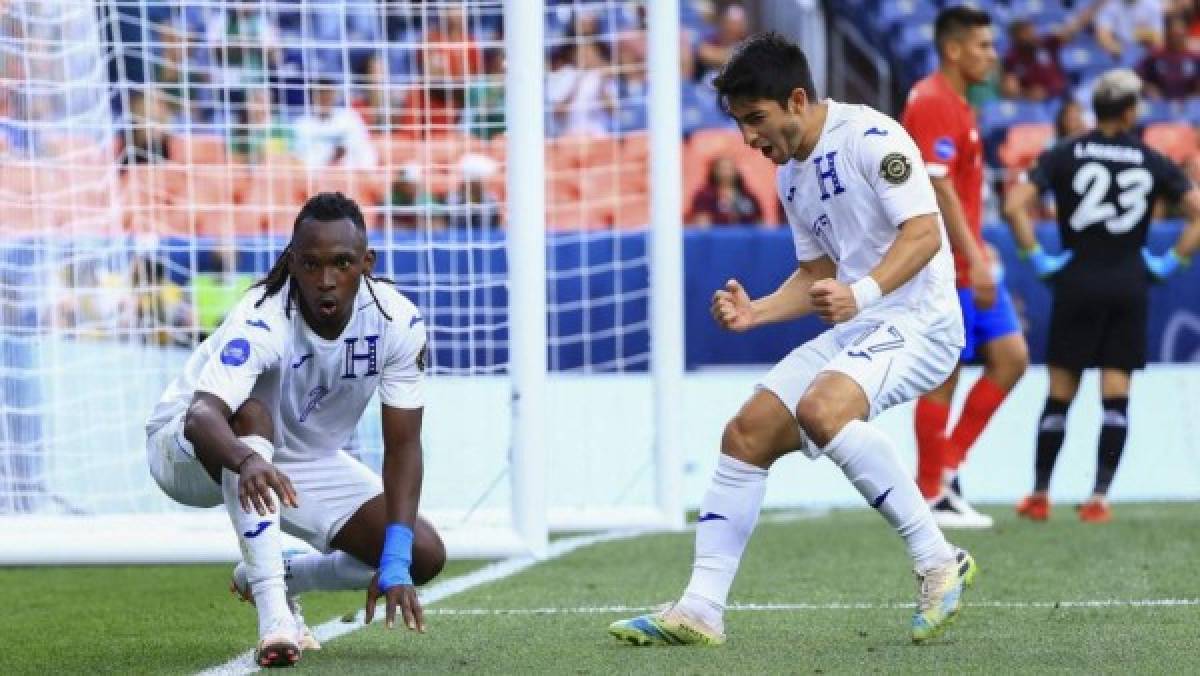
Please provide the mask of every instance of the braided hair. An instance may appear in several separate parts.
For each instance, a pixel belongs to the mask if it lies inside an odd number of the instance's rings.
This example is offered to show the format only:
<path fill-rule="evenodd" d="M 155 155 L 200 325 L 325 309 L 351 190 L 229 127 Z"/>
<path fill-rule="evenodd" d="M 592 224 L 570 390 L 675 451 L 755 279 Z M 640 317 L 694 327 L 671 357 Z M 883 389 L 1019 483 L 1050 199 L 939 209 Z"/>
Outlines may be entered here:
<path fill-rule="evenodd" d="M 357 203 L 352 199 L 340 192 L 320 192 L 308 199 L 295 218 L 293 225 L 293 241 L 296 232 L 306 220 L 330 221 L 345 219 L 350 220 L 362 236 L 366 238 L 365 219 Z M 264 293 L 255 304 L 256 308 L 261 306 L 266 299 L 280 292 L 287 283 L 290 277 L 288 265 L 292 242 L 290 241 L 264 278 L 255 283 L 252 288 L 263 287 Z M 386 320 L 393 320 L 380 303 L 373 287 L 373 282 L 390 282 L 367 273 L 363 273 L 363 280 L 375 304 Z M 285 305 L 285 316 L 291 318 L 291 310 L 298 288 L 293 284 L 289 289 Z"/>

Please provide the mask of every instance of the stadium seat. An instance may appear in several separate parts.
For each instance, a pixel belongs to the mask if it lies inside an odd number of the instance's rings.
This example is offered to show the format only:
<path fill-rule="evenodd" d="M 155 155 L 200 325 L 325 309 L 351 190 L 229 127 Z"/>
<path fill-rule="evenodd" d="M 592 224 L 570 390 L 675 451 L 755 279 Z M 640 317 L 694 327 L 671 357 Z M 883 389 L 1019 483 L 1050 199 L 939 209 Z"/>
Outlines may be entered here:
<path fill-rule="evenodd" d="M 170 160 L 191 164 L 223 164 L 227 162 L 226 143 L 225 138 L 221 136 L 208 134 L 185 134 L 171 134 L 167 140 L 167 153 Z"/>
<path fill-rule="evenodd" d="M 1165 123 L 1148 125 L 1143 134 L 1144 141 L 1147 145 L 1165 155 L 1177 164 L 1182 164 L 1196 153 L 1198 149 L 1198 141 L 1196 129 L 1185 123 Z"/>
<path fill-rule="evenodd" d="M 1004 166 L 1011 170 L 1023 170 L 1029 168 L 1036 160 L 1039 154 L 1053 141 L 1055 134 L 1054 125 L 1046 123 L 1021 123 L 1009 128 L 1004 142 L 999 149 L 999 157 Z"/>

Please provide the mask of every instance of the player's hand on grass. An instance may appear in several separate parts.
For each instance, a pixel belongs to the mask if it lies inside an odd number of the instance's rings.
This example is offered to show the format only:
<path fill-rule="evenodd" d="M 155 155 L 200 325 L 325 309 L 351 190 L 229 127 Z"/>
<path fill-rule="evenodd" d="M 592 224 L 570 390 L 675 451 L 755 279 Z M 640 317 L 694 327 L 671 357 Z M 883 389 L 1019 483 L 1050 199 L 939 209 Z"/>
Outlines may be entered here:
<path fill-rule="evenodd" d="M 1161 256 L 1153 255 L 1148 248 L 1141 248 L 1141 255 L 1148 272 L 1158 281 L 1163 281 L 1177 271 L 1180 266 L 1186 266 L 1190 261 L 1178 255 L 1174 247 Z"/>
<path fill-rule="evenodd" d="M 970 266 L 968 272 L 969 283 L 974 297 L 974 302 L 977 307 L 985 309 L 990 308 L 994 305 L 997 291 L 996 281 L 989 261 L 982 261 L 978 264 Z"/>
<path fill-rule="evenodd" d="M 1046 280 L 1052 277 L 1063 269 L 1074 257 L 1074 251 L 1066 250 L 1058 254 L 1048 254 L 1040 247 L 1036 247 L 1022 253 L 1022 257 L 1027 258 L 1034 268 L 1036 273 L 1041 279 Z"/>
<path fill-rule="evenodd" d="M 728 330 L 740 332 L 753 328 L 753 309 L 748 295 L 737 280 L 731 279 L 726 282 L 724 288 L 715 292 L 712 300 L 711 313 L 719 325 Z"/>
<path fill-rule="evenodd" d="M 828 323 L 833 324 L 847 321 L 860 313 L 853 291 L 848 286 L 830 278 L 826 278 L 813 283 L 809 291 L 811 302 L 815 312 L 819 318 Z"/>
<path fill-rule="evenodd" d="M 295 490 L 289 478 L 275 466 L 257 453 L 253 453 L 238 467 L 239 479 L 239 497 L 243 510 L 248 513 L 253 509 L 260 515 L 276 512 L 276 508 L 273 495 L 277 495 L 287 507 L 298 507 L 298 500 Z"/>
<path fill-rule="evenodd" d="M 423 610 L 413 584 L 397 584 L 382 590 L 380 583 L 380 573 L 377 572 L 367 590 L 365 613 L 365 623 L 370 624 L 373 619 L 377 602 L 382 596 L 385 601 L 385 625 L 389 630 L 394 627 L 398 607 L 401 611 L 405 626 L 409 629 L 423 633 L 425 629 Z"/>

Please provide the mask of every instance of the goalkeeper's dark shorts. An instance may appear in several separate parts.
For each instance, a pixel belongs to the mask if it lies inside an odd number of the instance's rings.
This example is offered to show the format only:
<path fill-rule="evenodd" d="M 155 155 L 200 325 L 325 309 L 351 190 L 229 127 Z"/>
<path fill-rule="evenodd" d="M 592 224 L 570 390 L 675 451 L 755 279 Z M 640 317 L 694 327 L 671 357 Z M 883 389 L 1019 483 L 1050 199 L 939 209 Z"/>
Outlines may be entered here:
<path fill-rule="evenodd" d="M 1102 300 L 1082 294 L 1055 293 L 1050 321 L 1047 363 L 1076 372 L 1093 367 L 1113 369 L 1128 372 L 1144 368 L 1147 354 L 1147 314 L 1148 298 L 1143 294 L 1129 294 Z"/>

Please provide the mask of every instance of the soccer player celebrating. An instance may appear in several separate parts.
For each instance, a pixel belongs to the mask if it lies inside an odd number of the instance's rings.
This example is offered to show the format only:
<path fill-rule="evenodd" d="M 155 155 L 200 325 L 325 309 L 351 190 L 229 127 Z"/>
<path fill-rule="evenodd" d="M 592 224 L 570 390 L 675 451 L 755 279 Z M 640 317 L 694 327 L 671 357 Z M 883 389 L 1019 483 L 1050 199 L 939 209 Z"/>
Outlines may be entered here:
<path fill-rule="evenodd" d="M 993 519 L 974 510 L 963 498 L 957 471 L 997 408 L 1024 373 L 1028 363 L 1028 349 L 1006 287 L 995 283 L 991 264 L 984 252 L 981 225 L 983 178 L 983 148 L 972 110 L 965 97 L 967 86 L 987 80 L 997 61 L 989 15 L 972 7 L 958 6 L 941 11 L 935 21 L 934 38 L 939 57 L 939 70 L 917 83 L 910 92 L 902 121 L 921 151 L 955 255 L 958 295 L 964 321 L 966 343 L 961 359 L 971 359 L 978 349 L 984 360 L 983 374 L 971 388 L 953 432 L 946 433 L 952 399 L 960 369 L 956 367 L 945 383 L 917 400 L 914 422 L 918 449 L 917 482 L 939 525 L 946 528 L 989 528 Z"/>
<path fill-rule="evenodd" d="M 1164 279 L 1186 264 L 1200 243 L 1200 193 L 1172 161 L 1150 148 L 1132 133 L 1137 121 L 1141 82 L 1133 71 L 1118 69 L 1106 73 L 1096 81 L 1092 101 L 1097 123 L 1093 131 L 1064 141 L 1043 153 L 1024 181 L 1014 186 L 1006 197 L 1004 211 L 1022 252 L 1043 279 L 1052 280 L 1053 298 L 1048 350 L 1049 392 L 1037 430 L 1034 492 L 1018 504 L 1018 515 L 1041 522 L 1049 517 L 1048 485 L 1065 435 L 1066 413 L 1078 390 L 1083 369 L 1100 367 L 1103 413 L 1093 494 L 1079 509 L 1079 518 L 1086 522 L 1107 522 L 1113 517 L 1106 496 L 1120 460 L 1127 435 L 1127 412 L 1132 371 L 1145 367 L 1148 293 L 1150 281 Z M 1162 197 L 1182 201 L 1189 221 L 1175 245 L 1163 255 L 1152 254 L 1145 246 L 1155 201 Z M 1042 251 L 1036 238 L 1028 208 L 1048 189 L 1054 192 L 1063 252 L 1055 256 Z"/>
<path fill-rule="evenodd" d="M 372 277 L 375 254 L 368 249 L 364 219 L 356 203 L 339 193 L 321 193 L 309 199 L 296 217 L 292 239 L 268 275 L 245 296 L 213 335 L 200 344 L 165 392 L 146 425 L 149 470 L 163 491 L 178 503 L 199 507 L 225 505 L 241 547 L 244 561 L 235 568 L 233 590 L 254 603 L 258 613 L 259 640 L 254 659 L 261 667 L 288 666 L 297 662 L 303 648 L 319 648 L 303 624 L 294 597 L 314 589 L 367 589 L 367 617 L 370 622 L 378 596 L 386 596 L 386 622 L 391 628 L 399 605 L 407 628 L 423 631 L 424 621 L 414 587 L 435 577 L 445 562 L 444 546 L 435 530 L 417 515 L 422 479 L 421 432 L 426 331 L 416 307 L 390 286 Z M 384 452 L 382 480 L 343 450 L 375 391 L 381 399 Z M 320 551 L 283 560 L 280 527 Z"/>
<path fill-rule="evenodd" d="M 663 611 L 613 623 L 608 632 L 633 644 L 723 644 L 723 613 L 729 590 L 764 497 L 768 470 L 778 458 L 799 449 L 812 459 L 827 455 L 904 540 L 919 579 L 918 605 L 911 624 L 912 639 L 918 643 L 939 635 L 959 612 L 963 587 L 971 583 L 978 569 L 969 554 L 946 541 L 889 438 L 866 420 L 939 385 L 951 373 L 962 346 L 963 326 L 955 297 L 953 267 L 933 192 L 912 139 L 896 121 L 865 106 L 818 100 L 804 51 L 778 34 L 764 33 L 745 40 L 714 82 L 722 107 L 737 121 L 745 142 L 778 164 L 777 185 L 792 231 L 798 266 L 775 292 L 752 301 L 737 280 L 730 280 L 712 298 L 712 316 L 725 328 L 737 332 L 814 313 L 833 327 L 791 352 L 767 374 L 724 431 L 716 472 L 701 504 L 692 577 L 680 600 Z"/>

